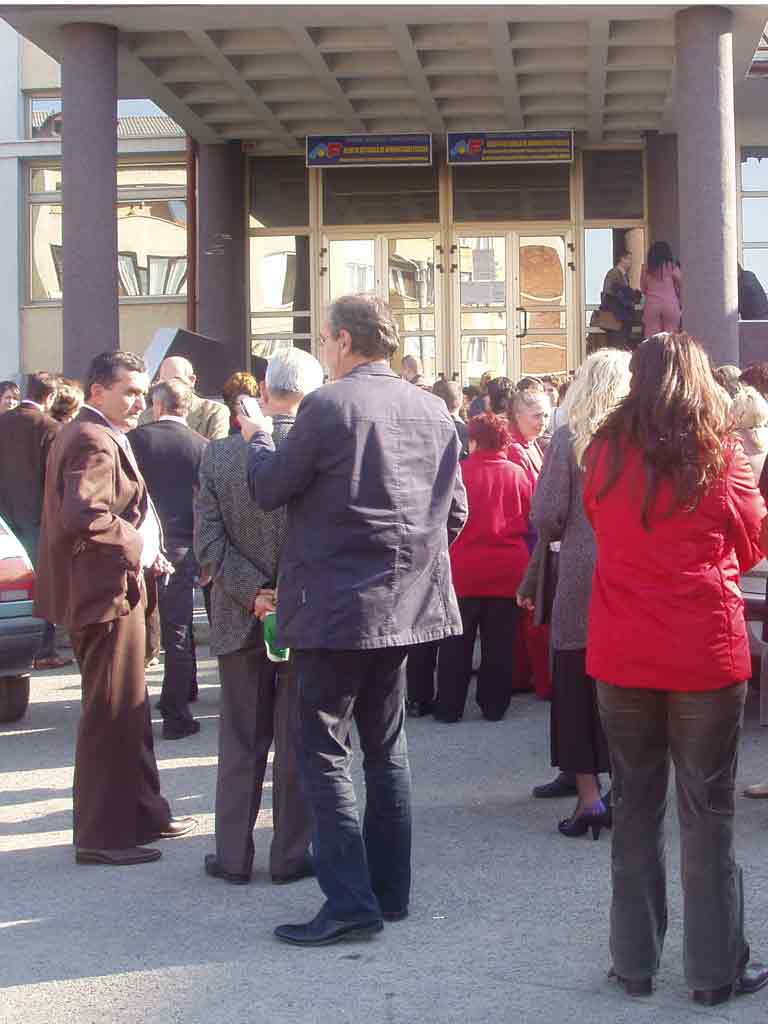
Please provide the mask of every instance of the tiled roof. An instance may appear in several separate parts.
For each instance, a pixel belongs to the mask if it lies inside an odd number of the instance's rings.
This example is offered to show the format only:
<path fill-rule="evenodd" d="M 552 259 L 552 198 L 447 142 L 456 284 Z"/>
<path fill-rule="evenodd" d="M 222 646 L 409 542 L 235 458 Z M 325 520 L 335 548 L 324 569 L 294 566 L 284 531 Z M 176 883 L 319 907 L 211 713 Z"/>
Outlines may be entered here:
<path fill-rule="evenodd" d="M 118 139 L 153 138 L 184 137 L 184 130 L 170 118 L 165 116 L 129 116 L 118 119 Z M 60 119 L 61 114 L 50 114 L 43 111 L 32 111 L 32 129 L 37 134 L 44 127 L 47 121 Z M 50 134 L 58 135 L 58 131 Z"/>

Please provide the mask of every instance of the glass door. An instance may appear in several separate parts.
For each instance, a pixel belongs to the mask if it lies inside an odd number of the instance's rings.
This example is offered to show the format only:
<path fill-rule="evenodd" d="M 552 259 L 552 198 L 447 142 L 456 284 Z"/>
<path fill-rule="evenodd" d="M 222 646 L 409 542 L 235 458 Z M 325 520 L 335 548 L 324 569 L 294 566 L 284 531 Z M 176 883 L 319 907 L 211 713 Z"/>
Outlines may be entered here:
<path fill-rule="evenodd" d="M 478 384 L 484 372 L 517 380 L 524 375 L 564 372 L 568 365 L 571 288 L 570 271 L 573 267 L 568 233 L 536 234 L 506 230 L 458 237 L 453 252 L 454 289 L 458 304 L 459 365 L 462 385 Z"/>
<path fill-rule="evenodd" d="M 444 366 L 439 344 L 440 279 L 443 268 L 438 262 L 438 237 L 399 232 L 339 237 L 327 236 L 324 242 L 320 272 L 325 282 L 324 297 L 326 304 L 345 294 L 375 294 L 389 304 L 397 324 L 401 342 L 400 348 L 393 361 L 393 369 L 398 370 L 403 354 L 413 354 L 421 360 L 425 382 L 431 384 Z"/>
<path fill-rule="evenodd" d="M 515 234 L 516 263 L 517 364 L 519 368 L 519 376 L 561 373 L 568 369 L 568 347 L 569 271 L 573 266 L 566 235 L 534 235 Z"/>

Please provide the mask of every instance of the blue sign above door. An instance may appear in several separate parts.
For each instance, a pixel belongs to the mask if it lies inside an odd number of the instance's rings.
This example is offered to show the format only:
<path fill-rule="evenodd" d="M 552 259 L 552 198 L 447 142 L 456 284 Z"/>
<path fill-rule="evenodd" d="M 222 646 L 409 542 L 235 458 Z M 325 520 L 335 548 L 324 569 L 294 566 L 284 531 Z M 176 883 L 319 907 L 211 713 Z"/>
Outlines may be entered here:
<path fill-rule="evenodd" d="M 488 132 L 449 132 L 447 136 L 447 158 L 449 164 L 477 164 L 486 163 L 509 164 L 533 164 L 572 163 L 574 153 L 573 132 L 569 130 L 554 130 L 550 131 Z"/>
<path fill-rule="evenodd" d="M 306 137 L 306 163 L 308 167 L 340 167 L 359 166 L 430 165 L 432 161 L 432 134 L 406 133 L 402 134 L 377 134 L 310 136 Z"/>

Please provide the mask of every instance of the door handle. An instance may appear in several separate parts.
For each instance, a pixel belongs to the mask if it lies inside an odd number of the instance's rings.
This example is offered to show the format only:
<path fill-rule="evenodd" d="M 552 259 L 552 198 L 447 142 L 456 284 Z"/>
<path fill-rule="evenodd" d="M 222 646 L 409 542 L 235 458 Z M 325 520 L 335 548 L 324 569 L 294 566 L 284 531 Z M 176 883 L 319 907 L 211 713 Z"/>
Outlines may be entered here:
<path fill-rule="evenodd" d="M 517 333 L 515 337 L 523 338 L 527 336 L 528 330 L 528 310 L 524 307 L 517 307 L 517 312 L 523 313 L 523 327 L 522 331 Z"/>

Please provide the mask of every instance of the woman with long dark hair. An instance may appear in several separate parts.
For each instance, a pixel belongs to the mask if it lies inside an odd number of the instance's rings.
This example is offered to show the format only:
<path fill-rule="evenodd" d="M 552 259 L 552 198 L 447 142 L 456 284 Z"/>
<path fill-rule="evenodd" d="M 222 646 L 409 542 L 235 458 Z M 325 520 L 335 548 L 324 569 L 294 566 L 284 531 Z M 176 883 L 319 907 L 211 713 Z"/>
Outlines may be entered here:
<path fill-rule="evenodd" d="M 752 993 L 768 982 L 768 968 L 749 963 L 749 947 L 744 937 L 742 879 L 733 852 L 734 779 L 750 658 L 739 578 L 763 557 L 761 545 L 766 508 L 740 443 L 732 436 L 727 394 L 714 381 L 706 354 L 692 338 L 685 333 L 657 335 L 643 342 L 632 356 L 630 393 L 598 431 L 586 454 L 585 508 L 596 534 L 597 554 L 588 626 L 587 673 L 597 680 L 598 702 L 611 756 L 613 810 L 611 944 L 614 974 L 630 995 L 649 995 L 659 964 L 667 922 L 663 832 L 670 760 L 674 763 L 681 842 L 685 976 L 695 1001 L 711 1006 L 728 1000 L 733 992 Z"/>
<path fill-rule="evenodd" d="M 681 301 L 682 273 L 674 259 L 669 243 L 659 240 L 650 247 L 646 263 L 641 270 L 641 290 L 645 299 L 643 314 L 643 321 L 645 336 L 650 337 L 657 333 L 676 331 L 680 329 L 682 312 Z"/>

